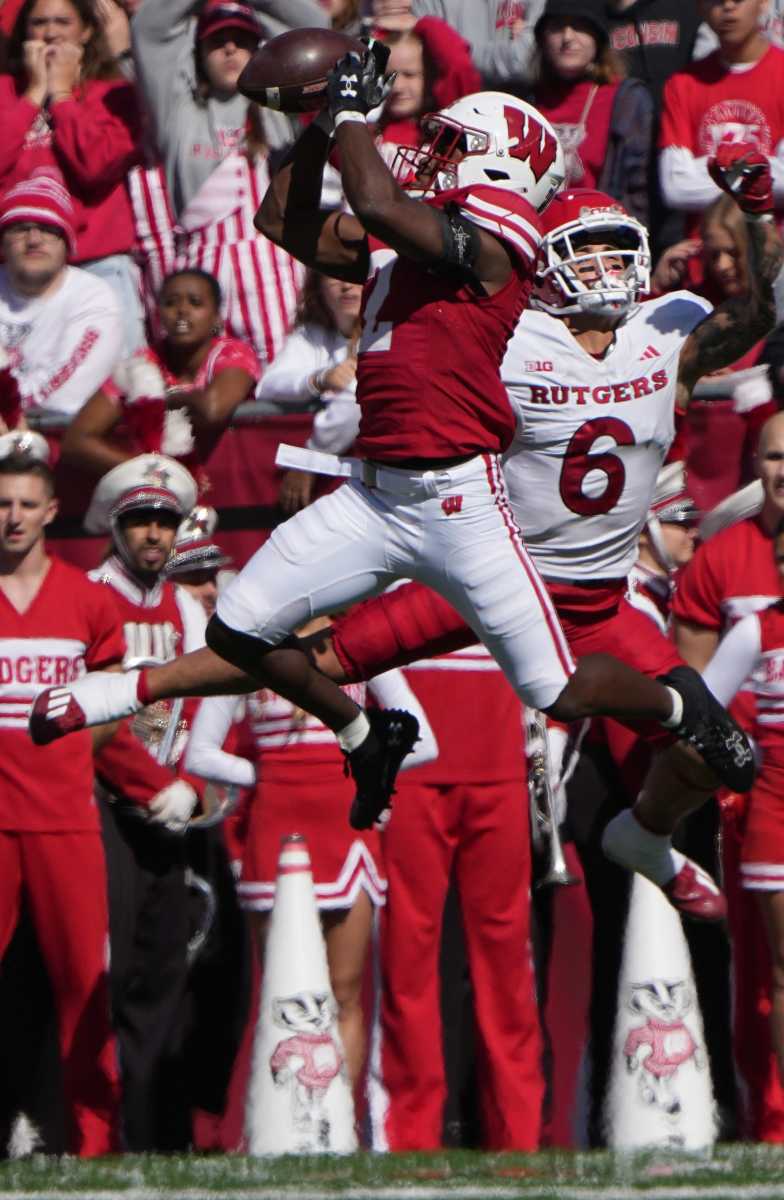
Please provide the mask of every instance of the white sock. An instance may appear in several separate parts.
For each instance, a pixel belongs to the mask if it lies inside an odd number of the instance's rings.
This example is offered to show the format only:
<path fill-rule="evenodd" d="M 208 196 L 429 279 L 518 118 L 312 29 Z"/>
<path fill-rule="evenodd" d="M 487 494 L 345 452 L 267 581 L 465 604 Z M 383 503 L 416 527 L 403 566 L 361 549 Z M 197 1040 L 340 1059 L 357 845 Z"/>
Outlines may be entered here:
<path fill-rule="evenodd" d="M 669 717 L 660 722 L 663 727 L 669 729 L 677 729 L 682 722 L 683 716 L 683 701 L 681 695 L 674 689 L 665 685 L 672 699 L 673 705 L 673 710 Z"/>
<path fill-rule="evenodd" d="M 370 725 L 366 715 L 361 709 L 356 717 L 336 734 L 337 740 L 340 747 L 345 753 L 350 753 L 363 743 L 370 731 Z"/>
<path fill-rule="evenodd" d="M 602 848 L 607 857 L 627 868 L 638 872 L 659 886 L 668 883 L 680 870 L 686 861 L 685 856 L 673 848 L 669 836 L 652 833 L 643 827 L 630 809 L 626 809 L 608 823 L 602 838 Z"/>

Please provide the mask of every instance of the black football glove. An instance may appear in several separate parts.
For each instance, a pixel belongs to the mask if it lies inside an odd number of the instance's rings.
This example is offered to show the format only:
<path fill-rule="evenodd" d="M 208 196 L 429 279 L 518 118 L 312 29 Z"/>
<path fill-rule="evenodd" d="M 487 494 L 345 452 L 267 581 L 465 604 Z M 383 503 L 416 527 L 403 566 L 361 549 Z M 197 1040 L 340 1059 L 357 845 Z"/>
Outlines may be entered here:
<path fill-rule="evenodd" d="M 371 40 L 364 58 L 353 50 L 341 58 L 327 76 L 328 109 L 334 119 L 342 113 L 358 114 L 362 117 L 382 103 L 394 82 L 395 74 L 384 75 L 384 70 L 389 57 L 389 48 L 379 41 Z"/>
<path fill-rule="evenodd" d="M 363 74 L 363 79 L 370 111 L 381 105 L 386 98 L 396 78 L 397 72 L 385 73 L 386 68 L 390 55 L 390 47 L 378 39 L 362 39 L 368 47 Z"/>

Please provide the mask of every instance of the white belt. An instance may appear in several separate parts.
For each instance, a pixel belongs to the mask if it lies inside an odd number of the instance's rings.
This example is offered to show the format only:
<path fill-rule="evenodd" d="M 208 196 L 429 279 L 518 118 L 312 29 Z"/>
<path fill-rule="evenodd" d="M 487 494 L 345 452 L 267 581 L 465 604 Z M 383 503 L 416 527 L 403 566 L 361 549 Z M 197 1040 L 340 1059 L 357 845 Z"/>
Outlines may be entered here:
<path fill-rule="evenodd" d="M 344 457 L 281 443 L 277 448 L 275 464 L 280 467 L 291 468 L 331 476 L 357 479 L 367 487 L 411 497 L 418 496 L 437 496 L 439 485 L 447 487 L 451 479 L 449 470 L 410 471 L 381 467 L 367 461 L 351 457 Z"/>

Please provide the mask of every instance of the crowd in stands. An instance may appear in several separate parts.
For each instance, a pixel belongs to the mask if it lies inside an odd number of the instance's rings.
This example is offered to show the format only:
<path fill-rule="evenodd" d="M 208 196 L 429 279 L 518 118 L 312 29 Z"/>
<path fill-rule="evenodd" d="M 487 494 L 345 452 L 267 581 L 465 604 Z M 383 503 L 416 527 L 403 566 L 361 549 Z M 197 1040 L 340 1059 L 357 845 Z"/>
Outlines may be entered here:
<path fill-rule="evenodd" d="M 0 447 L 34 447 L 30 499 L 53 548 L 109 589 L 120 619 L 100 592 L 88 635 L 81 630 L 75 567 L 58 565 L 73 610 L 46 636 L 80 638 L 87 666 L 157 663 L 199 644 L 227 565 L 208 505 L 229 515 L 233 503 L 213 478 L 241 410 L 259 425 L 301 413 L 307 451 L 347 452 L 359 430 L 356 381 L 362 287 L 322 276 L 258 233 L 253 220 L 277 165 L 303 128 L 299 119 L 248 102 L 236 82 L 259 43 L 289 28 L 319 25 L 388 42 L 395 82 L 375 122 L 376 145 L 387 162 L 428 140 L 428 114 L 486 87 L 532 102 L 555 127 L 566 154 L 566 186 L 604 191 L 651 231 L 653 294 L 689 289 L 714 305 L 748 293 L 748 231 L 737 206 L 716 186 L 706 164 L 722 143 L 745 142 L 770 162 L 777 221 L 784 216 L 784 32 L 778 0 L 0 0 Z M 91 767 L 72 762 L 85 812 L 74 823 L 55 805 L 51 828 L 76 847 L 69 869 L 45 863 L 24 881 L 26 905 L 0 888 L 0 1009 L 23 1027 L 0 1023 L 0 1062 L 41 1065 L 0 1101 L 0 1139 L 5 1143 L 21 1109 L 40 1126 L 44 1148 L 83 1154 L 230 1145 L 192 1121 L 197 1110 L 221 1118 L 249 1009 L 250 931 L 262 958 L 279 841 L 293 820 L 315 846 L 316 883 L 349 1074 L 358 1091 L 370 1071 L 372 1144 L 381 1149 L 430 1149 L 467 1138 L 465 1113 L 456 1114 L 440 1035 L 443 978 L 462 989 L 463 954 L 474 993 L 478 1072 L 478 1142 L 494 1149 L 535 1149 L 543 1139 L 546 954 L 533 981 L 524 729 L 521 707 L 488 653 L 479 647 L 378 677 L 369 688 L 376 704 L 417 712 L 424 737 L 401 783 L 388 829 L 355 836 L 343 819 L 352 794 L 335 738 L 317 721 L 269 692 L 152 707 L 94 755 L 104 851 L 98 854 Z M 746 966 L 733 1006 L 749 1023 L 730 1032 L 728 956 L 712 941 L 700 959 L 704 994 L 718 996 L 709 1039 L 726 1134 L 784 1141 L 784 1096 L 763 1011 L 772 990 L 762 919 L 743 896 L 735 911 L 732 946 Z M 784 459 L 784 433 L 775 422 L 784 396 L 784 340 L 780 327 L 727 370 L 702 382 L 674 443 L 697 509 L 709 509 L 754 480 L 762 436 Z M 607 734 L 589 738 L 564 803 L 590 888 L 596 924 L 618 922 L 616 868 L 598 866 L 595 829 L 579 812 L 624 808 L 632 800 L 635 774 L 606 773 Z M 660 512 L 646 539 L 635 585 L 638 606 L 669 628 L 670 576 L 693 558 L 695 507 Z M 276 521 L 309 505 L 322 486 L 314 472 L 261 465 L 243 504 L 252 509 L 277 492 Z M 697 550 L 698 577 L 675 612 L 688 637 L 703 627 L 717 642 L 728 608 Z M 595 1105 L 606 1065 L 616 949 L 594 946 Z M 369 1068 L 363 994 L 376 910 L 381 934 L 380 1028 Z M 226 822 L 182 832 L 196 803 L 206 804 L 204 778 L 243 797 Z M 755 595 L 782 595 L 770 541 L 784 510 L 782 488 L 764 476 L 766 582 Z M 450 881 L 462 910 L 464 952 L 438 955 Z M 84 875 L 92 908 L 57 926 L 45 912 Z M 0 840 L 42 833 L 0 799 Z M 69 539 L 56 514 L 55 485 L 94 541 Z M 14 598 L 0 592 L 0 647 L 18 635 Z M 701 837 L 708 849 L 722 819 L 735 835 L 744 822 L 729 799 Z M 109 989 L 114 1024 L 78 1029 L 80 1006 L 106 1010 Z M 217 899 L 218 916 L 204 935 L 195 878 Z M 340 175 L 333 162 L 325 174 L 322 206 L 341 209 Z M 0 703 L 0 793 L 8 740 L 20 734 Z M 442 1041 L 453 1060 L 468 1023 L 452 1016 Z M 47 988 L 43 958 L 53 994 L 21 1014 L 13 996 Z M 0 465 L 0 503 L 25 480 Z M 145 473 L 158 455 L 173 461 L 173 478 Z M 774 993 L 784 1014 L 784 967 L 777 957 Z M 111 930 L 111 973 L 104 977 L 100 947 Z M 549 906 L 540 901 L 532 918 L 546 932 Z M 149 749 L 150 770 L 140 769 L 135 738 Z M 602 1144 L 601 1116 L 592 1115 L 588 1137 Z M 54 594 L 43 556 L 36 576 Z M 63 1089 L 65 1118 L 50 1099 Z"/>

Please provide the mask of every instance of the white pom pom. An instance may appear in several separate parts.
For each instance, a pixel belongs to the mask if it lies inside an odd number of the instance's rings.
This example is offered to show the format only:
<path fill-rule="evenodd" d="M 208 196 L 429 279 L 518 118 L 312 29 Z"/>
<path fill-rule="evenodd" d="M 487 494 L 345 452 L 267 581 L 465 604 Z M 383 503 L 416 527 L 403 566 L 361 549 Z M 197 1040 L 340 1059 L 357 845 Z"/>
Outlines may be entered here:
<path fill-rule="evenodd" d="M 192 424 L 186 408 L 168 409 L 165 414 L 164 429 L 161 445 L 162 453 L 175 457 L 180 457 L 192 452 L 195 444 Z"/>
<path fill-rule="evenodd" d="M 142 398 L 159 398 L 164 396 L 166 392 L 166 384 L 163 376 L 159 368 L 143 356 L 127 360 L 123 365 L 126 370 L 126 386 L 123 390 L 128 401 L 132 403 Z"/>

